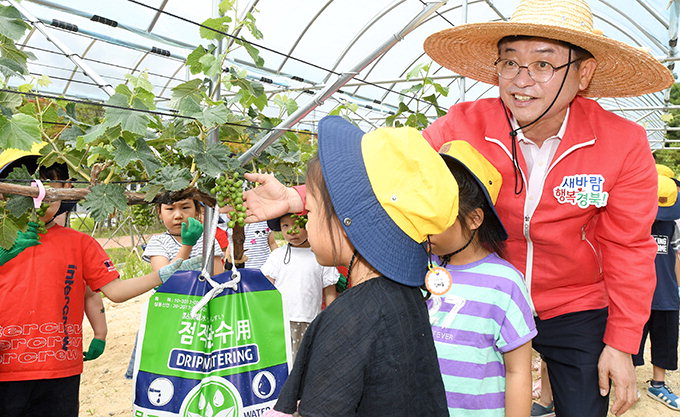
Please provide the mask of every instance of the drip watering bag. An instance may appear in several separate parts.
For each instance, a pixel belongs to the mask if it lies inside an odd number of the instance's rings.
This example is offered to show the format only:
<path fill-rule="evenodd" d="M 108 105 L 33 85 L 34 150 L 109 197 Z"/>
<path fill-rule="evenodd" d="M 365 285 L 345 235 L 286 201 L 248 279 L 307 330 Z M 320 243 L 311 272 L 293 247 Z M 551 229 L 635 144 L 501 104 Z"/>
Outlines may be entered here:
<path fill-rule="evenodd" d="M 284 320 L 281 295 L 259 270 L 240 269 L 241 279 L 236 290 L 226 288 L 201 309 L 196 319 L 191 318 L 191 309 L 213 288 L 208 282 L 197 279 L 199 271 L 178 271 L 150 297 L 146 311 L 142 318 L 135 364 L 133 416 L 138 417 L 256 417 L 273 407 L 288 373 L 287 354 L 290 350 L 287 325 Z M 221 284 L 231 280 L 233 274 L 229 271 L 212 277 L 213 281 Z"/>

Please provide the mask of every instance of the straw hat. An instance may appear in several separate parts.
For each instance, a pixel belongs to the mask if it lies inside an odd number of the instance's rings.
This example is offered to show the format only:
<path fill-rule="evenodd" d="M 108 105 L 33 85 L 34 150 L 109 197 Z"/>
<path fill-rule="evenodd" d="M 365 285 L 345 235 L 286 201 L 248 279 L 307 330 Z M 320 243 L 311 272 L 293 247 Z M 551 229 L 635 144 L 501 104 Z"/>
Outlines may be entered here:
<path fill-rule="evenodd" d="M 579 94 L 590 97 L 618 97 L 635 96 L 655 92 L 670 87 L 674 81 L 673 74 L 647 51 L 604 36 L 601 31 L 594 29 L 592 12 L 585 0 L 522 0 L 508 22 L 490 22 L 467 24 L 444 30 L 431 35 L 425 41 L 424 48 L 428 55 L 441 65 L 463 76 L 498 86 L 498 77 L 493 63 L 498 57 L 497 42 L 504 37 L 517 35 L 539 37 L 567 42 L 589 51 L 597 59 L 598 65 L 589 87 Z"/>

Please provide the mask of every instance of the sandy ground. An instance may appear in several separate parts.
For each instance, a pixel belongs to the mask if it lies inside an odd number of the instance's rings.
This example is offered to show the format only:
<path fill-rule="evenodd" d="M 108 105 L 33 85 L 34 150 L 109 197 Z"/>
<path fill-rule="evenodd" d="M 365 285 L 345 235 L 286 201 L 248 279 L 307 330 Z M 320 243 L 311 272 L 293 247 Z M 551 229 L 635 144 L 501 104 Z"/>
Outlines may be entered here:
<path fill-rule="evenodd" d="M 92 417 L 131 416 L 132 381 L 123 377 L 128 363 L 140 317 L 141 310 L 149 294 L 121 304 L 115 304 L 104 299 L 109 330 L 106 349 L 103 355 L 97 360 L 86 362 L 81 382 L 81 398 L 80 417 Z M 680 416 L 680 412 L 673 411 L 648 397 L 645 392 L 646 380 L 651 378 L 651 366 L 637 368 L 637 382 L 641 395 L 640 399 L 624 416 L 629 417 L 663 417 Z M 667 383 L 680 393 L 680 372 L 668 372 Z M 85 346 L 89 345 L 92 335 L 89 325 L 85 324 Z"/>

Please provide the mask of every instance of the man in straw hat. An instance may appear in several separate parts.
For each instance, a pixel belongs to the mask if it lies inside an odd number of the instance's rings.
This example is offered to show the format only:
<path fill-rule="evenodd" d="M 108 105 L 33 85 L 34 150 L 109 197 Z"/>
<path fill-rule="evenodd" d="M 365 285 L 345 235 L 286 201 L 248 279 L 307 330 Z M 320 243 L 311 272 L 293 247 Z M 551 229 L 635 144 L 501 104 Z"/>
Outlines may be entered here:
<path fill-rule="evenodd" d="M 597 103 L 584 97 L 617 97 L 642 95 L 670 87 L 673 81 L 672 73 L 646 52 L 604 36 L 592 26 L 592 12 L 584 0 L 522 0 L 509 22 L 466 24 L 436 33 L 426 39 L 424 49 L 436 62 L 460 75 L 499 86 L 500 99 L 484 99 L 455 105 L 423 133 L 436 150 L 445 142 L 461 138 L 470 142 L 496 166 L 504 178 L 496 208 L 508 232 L 507 258 L 524 273 L 537 315 L 538 336 L 534 340 L 534 348 L 541 353 L 548 366 L 558 416 L 606 416 L 611 380 L 616 394 L 611 412 L 620 416 L 636 401 L 635 375 L 630 356 L 638 350 L 654 287 L 654 261 L 656 246 L 649 233 L 656 211 L 657 174 L 644 129 L 601 108 Z"/>

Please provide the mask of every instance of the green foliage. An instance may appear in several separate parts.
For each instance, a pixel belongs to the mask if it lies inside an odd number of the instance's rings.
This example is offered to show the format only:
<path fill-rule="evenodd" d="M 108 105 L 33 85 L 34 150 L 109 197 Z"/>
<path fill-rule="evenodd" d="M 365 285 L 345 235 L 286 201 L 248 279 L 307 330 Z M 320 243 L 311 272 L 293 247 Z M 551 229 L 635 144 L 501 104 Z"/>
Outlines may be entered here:
<path fill-rule="evenodd" d="M 256 47 L 237 39 L 227 41 L 224 33 L 261 39 L 262 35 L 256 25 L 254 11 L 243 16 L 238 15 L 234 0 L 223 0 L 219 6 L 221 16 L 206 20 L 199 32 L 204 42 L 188 55 L 186 65 L 196 78 L 175 86 L 168 106 L 177 112 L 180 117 L 167 117 L 154 114 L 157 98 L 146 73 L 127 75 L 107 102 L 110 108 L 70 103 L 64 100 L 27 99 L 15 94 L 0 93 L 0 149 L 9 148 L 30 149 L 35 142 L 45 142 L 39 163 L 46 166 L 56 163 L 67 163 L 71 176 L 91 183 L 90 193 L 81 204 L 92 217 L 73 225 L 78 228 L 128 210 L 124 187 L 113 182 L 137 181 L 146 183 L 142 190 L 148 203 L 159 193 L 195 186 L 208 193 L 218 177 L 239 168 L 237 157 L 267 132 L 249 126 L 272 128 L 298 109 L 296 101 L 282 93 L 270 99 L 261 83 L 250 78 L 245 71 L 228 65 L 227 59 L 236 49 L 244 49 L 256 65 L 265 64 Z M 277 172 L 280 178 L 288 183 L 301 181 L 305 163 L 316 150 L 311 135 L 289 133 L 248 168 Z M 6 77 L 27 74 L 26 61 L 32 57 L 18 49 L 13 42 L 23 37 L 28 26 L 14 8 L 0 6 L 0 73 Z M 32 212 L 29 198 L 13 197 L 0 203 L 0 246 L 11 245 L 18 229 L 24 229 Z M 19 90 L 26 92 L 51 81 L 44 77 L 28 77 Z M 212 91 L 218 82 L 228 93 L 223 100 L 213 99 Z M 264 115 L 263 110 L 270 102 L 279 107 L 279 115 Z M 227 50 L 217 53 L 215 40 L 224 39 Z M 208 140 L 212 132 L 218 132 L 218 143 Z"/>
<path fill-rule="evenodd" d="M 90 192 L 81 205 L 88 210 L 93 219 L 100 221 L 104 220 L 109 216 L 113 214 L 115 210 L 124 211 L 127 207 L 127 199 L 123 194 L 124 190 L 122 186 L 115 184 L 101 184 L 91 187 Z"/>
<path fill-rule="evenodd" d="M 121 279 L 128 279 L 148 274 L 152 272 L 152 268 L 150 264 L 142 260 L 138 248 L 115 248 L 111 249 L 107 249 L 106 251 L 114 265 L 115 265 L 120 275 Z"/>
<path fill-rule="evenodd" d="M 22 38 L 26 30 L 30 28 L 28 24 L 24 22 L 20 13 L 12 6 L 0 6 L 0 72 L 5 78 L 5 82 L 12 76 L 18 76 L 27 75 L 28 71 L 26 63 L 29 58 L 35 58 L 32 54 L 20 50 L 16 47 L 15 42 Z"/>
<path fill-rule="evenodd" d="M 40 142 L 41 136 L 41 132 L 40 123 L 33 117 L 22 113 L 18 113 L 10 118 L 0 115 L 0 148 L 5 149 L 10 148 L 14 148 L 22 150 L 30 150 L 33 144 Z"/>
<path fill-rule="evenodd" d="M 680 150 L 674 149 L 661 149 L 654 151 L 654 154 L 653 154 L 657 164 L 665 165 L 673 170 L 676 175 L 676 177 L 680 176 Z"/>
<path fill-rule="evenodd" d="M 91 234 L 94 229 L 95 222 L 93 218 L 89 216 L 73 216 L 70 220 L 70 227 L 76 230 L 87 234 Z"/>
<path fill-rule="evenodd" d="M 437 95 L 446 97 L 449 92 L 447 88 L 435 82 L 429 75 L 431 64 L 419 64 L 412 68 L 406 75 L 406 80 L 414 80 L 414 84 L 407 88 L 401 91 L 404 95 L 417 98 L 409 106 L 403 101 L 405 96 L 401 96 L 398 111 L 386 118 L 386 125 L 393 127 L 410 126 L 423 131 L 431 122 L 424 113 L 423 101 L 434 107 L 438 118 L 446 114 L 445 110 L 440 108 L 437 101 Z"/>
<path fill-rule="evenodd" d="M 678 175 L 680 175 L 680 150 L 674 149 L 659 149 L 654 151 L 654 156 L 657 163 L 665 165 L 672 169 Z M 661 117 L 668 125 L 670 127 L 680 127 L 680 110 L 676 110 L 672 109 Z M 677 83 L 672 86 L 670 93 L 670 102 L 674 105 L 680 105 L 680 84 Z M 676 140 L 680 141 L 680 131 L 668 131 L 666 134 L 666 139 L 671 140 Z M 680 142 L 670 142 L 665 145 L 666 147 L 678 147 Z"/>

